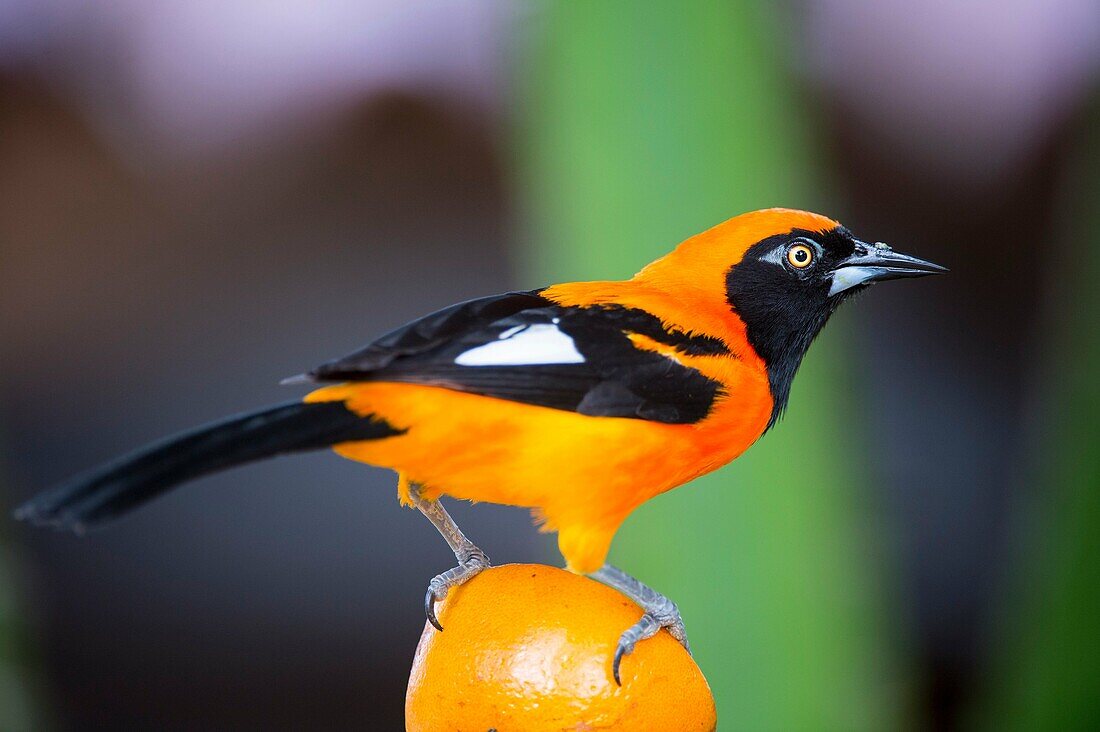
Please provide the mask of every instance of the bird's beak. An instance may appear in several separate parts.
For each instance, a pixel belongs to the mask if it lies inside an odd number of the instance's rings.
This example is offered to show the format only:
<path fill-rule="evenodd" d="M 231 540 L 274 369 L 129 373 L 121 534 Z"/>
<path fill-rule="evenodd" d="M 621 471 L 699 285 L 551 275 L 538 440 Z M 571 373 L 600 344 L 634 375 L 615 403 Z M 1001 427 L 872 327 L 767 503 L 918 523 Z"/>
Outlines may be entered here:
<path fill-rule="evenodd" d="M 917 277 L 949 271 L 945 267 L 894 251 L 884 243 L 869 244 L 864 242 L 857 242 L 855 250 L 852 255 L 839 262 L 832 272 L 832 282 L 829 295 L 833 296 L 854 287 L 884 280 L 907 277 Z"/>

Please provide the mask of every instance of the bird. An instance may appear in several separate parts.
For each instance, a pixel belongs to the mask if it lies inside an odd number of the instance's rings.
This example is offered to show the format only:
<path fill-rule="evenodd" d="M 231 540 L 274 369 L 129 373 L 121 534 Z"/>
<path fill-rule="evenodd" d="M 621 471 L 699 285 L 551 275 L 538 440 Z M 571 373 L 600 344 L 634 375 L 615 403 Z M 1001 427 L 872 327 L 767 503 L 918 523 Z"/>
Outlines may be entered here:
<path fill-rule="evenodd" d="M 613 537 L 625 518 L 643 502 L 733 461 L 776 424 L 787 408 L 793 379 L 812 342 L 841 303 L 876 282 L 945 272 L 947 268 L 858 238 L 834 219 L 801 210 L 775 208 L 743 213 L 691 237 L 626 280 L 573 282 L 476 298 L 433 312 L 379 337 L 362 348 L 282 382 L 316 387 L 300 400 L 239 415 L 158 442 L 35 495 L 14 512 L 17 519 L 81 532 L 123 515 L 177 485 L 215 471 L 282 454 L 328 448 L 346 458 L 396 471 L 399 503 L 416 508 L 432 522 L 456 556 L 457 565 L 430 580 L 423 605 L 429 623 L 444 630 L 433 608 L 448 592 L 491 565 L 488 555 L 463 534 L 440 501 L 441 497 L 526 507 L 544 531 L 554 531 L 567 568 L 613 587 L 638 603 L 644 614 L 618 638 L 612 661 L 613 678 L 621 685 L 620 664 L 638 643 L 664 629 L 690 650 L 684 623 L 675 602 L 605 560 Z"/>

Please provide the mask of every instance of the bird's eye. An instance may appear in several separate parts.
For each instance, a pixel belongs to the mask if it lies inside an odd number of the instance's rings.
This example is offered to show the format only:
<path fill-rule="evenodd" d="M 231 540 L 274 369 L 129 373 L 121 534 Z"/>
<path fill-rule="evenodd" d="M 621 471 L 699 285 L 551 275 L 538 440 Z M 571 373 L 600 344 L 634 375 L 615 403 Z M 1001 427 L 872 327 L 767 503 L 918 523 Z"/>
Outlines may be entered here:
<path fill-rule="evenodd" d="M 810 247 L 804 244 L 796 244 L 787 249 L 787 260 L 790 265 L 798 269 L 803 269 L 810 265 L 814 259 L 814 250 Z"/>

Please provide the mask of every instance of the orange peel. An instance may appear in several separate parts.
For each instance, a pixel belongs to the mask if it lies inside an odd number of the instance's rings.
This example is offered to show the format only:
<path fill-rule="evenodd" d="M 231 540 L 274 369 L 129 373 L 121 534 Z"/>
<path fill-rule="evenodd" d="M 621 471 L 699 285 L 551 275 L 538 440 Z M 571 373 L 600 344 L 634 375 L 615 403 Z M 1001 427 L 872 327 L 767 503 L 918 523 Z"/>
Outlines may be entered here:
<path fill-rule="evenodd" d="M 413 662 L 406 698 L 406 729 L 415 732 L 443 730 L 640 730 L 714 730 L 717 722 L 714 700 L 708 684 L 689 653 L 665 631 L 639 643 L 634 652 L 622 660 L 620 688 L 612 678 L 611 663 L 620 633 L 640 618 L 641 608 L 618 592 L 585 577 L 544 565 L 514 564 L 487 569 L 463 585 L 452 589 L 436 609 L 445 630 L 441 633 L 426 623 Z"/>

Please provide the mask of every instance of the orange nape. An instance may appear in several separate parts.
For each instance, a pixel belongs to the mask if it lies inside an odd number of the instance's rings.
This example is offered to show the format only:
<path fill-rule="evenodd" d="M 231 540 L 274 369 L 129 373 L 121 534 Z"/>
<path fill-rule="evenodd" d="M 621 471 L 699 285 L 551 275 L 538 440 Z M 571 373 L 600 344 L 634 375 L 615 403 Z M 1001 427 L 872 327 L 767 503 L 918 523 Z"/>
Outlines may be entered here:
<path fill-rule="evenodd" d="M 647 265 L 629 280 L 562 283 L 547 288 L 540 293 L 554 302 L 569 306 L 617 305 L 640 309 L 658 316 L 667 327 L 692 335 L 708 335 L 722 339 L 738 357 L 756 361 L 763 367 L 758 354 L 747 344 L 745 323 L 731 309 L 727 296 L 726 275 L 730 268 L 739 264 L 750 247 L 762 240 L 797 229 L 823 233 L 838 227 L 839 223 L 827 217 L 810 212 L 781 208 L 772 208 L 747 213 L 731 218 L 683 241 L 668 254 Z"/>
<path fill-rule="evenodd" d="M 642 610 L 624 596 L 595 581 L 542 565 L 505 565 L 489 569 L 450 591 L 438 610 L 447 631 L 438 634 L 427 623 L 416 652 L 406 697 L 406 728 L 412 732 L 431 730 L 602 729 L 626 730 L 705 731 L 716 728 L 716 712 L 711 689 L 689 653 L 667 633 L 660 633 L 639 646 L 621 665 L 622 687 L 616 685 L 610 673 L 618 633 L 639 619 Z"/>

